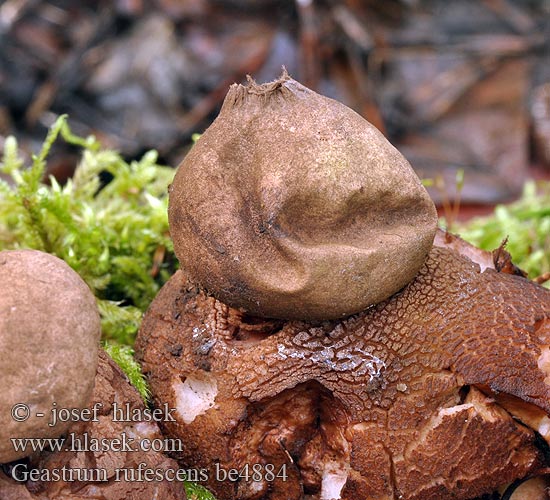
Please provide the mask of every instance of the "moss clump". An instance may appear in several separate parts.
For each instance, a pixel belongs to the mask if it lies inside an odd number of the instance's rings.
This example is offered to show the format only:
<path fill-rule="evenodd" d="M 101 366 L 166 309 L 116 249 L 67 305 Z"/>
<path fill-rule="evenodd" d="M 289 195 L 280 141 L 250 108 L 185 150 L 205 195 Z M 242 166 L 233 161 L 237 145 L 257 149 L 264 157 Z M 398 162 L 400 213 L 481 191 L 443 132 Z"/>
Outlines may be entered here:
<path fill-rule="evenodd" d="M 123 371 L 127 376 L 130 382 L 139 392 L 145 403 L 148 401 L 150 393 L 144 376 L 139 365 L 134 357 L 134 351 L 132 347 L 125 345 L 105 343 L 103 347 L 109 355 Z"/>
<path fill-rule="evenodd" d="M 157 154 L 153 151 L 146 153 L 141 160 L 128 163 L 115 151 L 102 149 L 100 143 L 92 137 L 85 139 L 73 135 L 68 128 L 65 117 L 60 117 L 52 127 L 39 154 L 33 157 L 32 164 L 26 167 L 19 157 L 16 139 L 12 137 L 6 138 L 0 171 L 7 175 L 8 181 L 0 180 L 0 249 L 32 248 L 51 253 L 66 261 L 86 282 L 96 296 L 102 317 L 103 338 L 122 344 L 132 345 L 143 313 L 162 285 L 177 268 L 168 232 L 167 211 L 167 188 L 173 177 L 173 169 L 157 165 Z M 53 143 L 60 136 L 68 143 L 82 148 L 82 158 L 74 173 L 74 177 L 62 187 L 53 178 L 45 179 L 46 159 Z M 106 175 L 113 178 L 105 185 L 100 178 Z"/>
<path fill-rule="evenodd" d="M 483 249 L 492 250 L 498 247 L 504 239 L 508 238 L 507 249 L 510 253 L 515 264 L 529 273 L 529 278 L 535 278 L 544 274 L 550 272 L 550 181 L 537 182 L 530 181 L 525 184 L 521 198 L 514 203 L 496 206 L 493 214 L 489 216 L 476 218 L 453 228 L 453 232 L 459 233 L 466 240 Z M 550 282 L 546 282 L 545 286 L 550 288 Z"/>
<path fill-rule="evenodd" d="M 128 163 L 115 151 L 103 149 L 94 137 L 83 138 L 72 135 L 65 117 L 61 116 L 52 127 L 40 151 L 28 166 L 21 161 L 16 138 L 6 138 L 0 164 L 0 170 L 6 180 L 0 179 L 0 249 L 34 248 L 54 254 L 67 262 L 84 279 L 95 295 L 101 315 L 104 348 L 125 373 L 144 399 L 148 398 L 147 384 L 133 355 L 132 345 L 144 311 L 167 279 L 175 272 L 177 265 L 168 231 L 167 208 L 167 191 L 175 170 L 157 164 L 157 154 L 153 151 L 146 153 L 141 160 Z M 71 180 L 61 187 L 53 178 L 45 179 L 47 157 L 53 144 L 60 137 L 69 144 L 82 148 L 82 157 Z M 198 500 L 214 500 L 213 496 L 201 486 L 186 482 L 187 497 Z M 112 179 L 106 184 L 101 180 L 106 173 Z"/>
<path fill-rule="evenodd" d="M 185 484 L 186 492 L 188 500 L 215 500 L 215 497 L 205 488 L 197 484 L 188 482 Z"/>

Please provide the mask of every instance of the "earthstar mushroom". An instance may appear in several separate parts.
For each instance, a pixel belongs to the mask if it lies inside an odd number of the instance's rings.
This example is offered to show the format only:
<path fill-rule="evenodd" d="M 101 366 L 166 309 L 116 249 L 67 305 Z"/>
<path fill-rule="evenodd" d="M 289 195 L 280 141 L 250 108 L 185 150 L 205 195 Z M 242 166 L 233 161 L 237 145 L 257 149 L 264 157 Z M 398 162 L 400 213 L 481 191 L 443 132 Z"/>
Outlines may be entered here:
<path fill-rule="evenodd" d="M 178 409 L 176 421 L 161 425 L 166 435 L 184 438 L 185 449 L 176 456 L 184 464 L 213 470 L 264 467 L 261 480 L 216 481 L 212 472 L 209 484 L 220 500 L 263 498 L 297 500 L 309 495 L 319 500 L 350 499 L 465 500 L 491 492 L 544 466 L 547 460 L 537 444 L 536 432 L 550 443 L 550 292 L 524 278 L 479 265 L 461 253 L 466 245 L 449 243 L 431 248 L 435 227 L 435 211 L 403 159 L 363 119 L 284 76 L 269 85 L 232 86 L 219 117 L 188 155 L 177 174 L 170 195 L 170 230 L 182 267 L 162 289 L 144 317 L 135 350 L 149 381 L 155 405 L 170 404 Z M 274 466 L 275 476 L 265 475 L 266 466 Z M 370 293 L 384 284 L 380 295 Z M 402 186 L 400 175 L 410 183 Z"/>

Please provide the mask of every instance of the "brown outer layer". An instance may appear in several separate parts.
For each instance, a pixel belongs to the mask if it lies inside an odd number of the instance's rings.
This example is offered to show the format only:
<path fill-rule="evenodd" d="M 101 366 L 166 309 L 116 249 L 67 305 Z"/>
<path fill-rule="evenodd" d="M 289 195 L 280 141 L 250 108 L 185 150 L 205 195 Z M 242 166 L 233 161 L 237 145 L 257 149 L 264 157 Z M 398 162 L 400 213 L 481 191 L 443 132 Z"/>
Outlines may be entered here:
<path fill-rule="evenodd" d="M 62 434 L 70 424 L 60 422 L 51 428 L 37 413 L 48 415 L 54 404 L 59 408 L 83 408 L 92 393 L 101 329 L 99 313 L 94 296 L 82 278 L 64 261 L 50 254 L 34 250 L 0 251 L 0 350 L 3 388 L 0 394 L 0 463 L 8 462 L 25 456 L 25 452 L 16 452 L 11 443 L 10 438 L 53 438 Z M 30 410 L 30 417 L 23 422 L 14 420 L 11 414 L 13 405 L 26 404 Z"/>
<path fill-rule="evenodd" d="M 431 247 L 437 222 L 435 207 L 410 165 L 376 128 L 343 104 L 315 93 L 284 74 L 280 80 L 267 84 L 233 85 L 228 92 L 219 116 L 204 133 L 180 166 L 171 187 L 169 209 L 170 231 L 177 257 L 188 275 L 217 298 L 234 307 L 258 316 L 291 319 L 318 320 L 348 316 L 389 297 L 412 279 L 422 265 Z"/>
<path fill-rule="evenodd" d="M 145 469 L 178 470 L 177 463 L 163 454 L 153 451 L 141 452 L 109 451 L 104 452 L 82 451 L 44 452 L 30 457 L 28 469 L 51 470 L 63 468 L 92 470 L 97 469 L 106 470 L 108 482 L 85 483 L 77 481 L 29 482 L 23 483 L 17 482 L 0 472 L 0 500 L 9 500 L 181 500 L 186 499 L 183 483 L 176 481 L 115 481 L 115 469 L 137 469 L 141 462 L 145 463 Z M 76 434 L 75 442 L 83 443 L 86 434 L 90 448 L 93 439 L 105 439 L 117 446 L 116 441 L 122 439 L 123 433 L 128 438 L 133 438 L 132 446 L 140 439 L 146 438 L 150 440 L 161 437 L 158 426 L 152 423 L 138 425 L 138 422 L 114 422 L 113 417 L 113 403 L 116 402 L 122 408 L 129 404 L 129 413 L 118 416 L 124 419 L 134 411 L 144 412 L 145 407 L 138 393 L 120 369 L 104 351 L 100 350 L 95 386 L 88 408 L 92 409 L 97 402 L 103 405 L 98 414 L 98 422 L 77 422 L 67 432 Z"/>
<path fill-rule="evenodd" d="M 316 324 L 294 321 L 275 323 L 241 316 L 238 312 L 195 289 L 179 271 L 160 292 L 145 316 L 135 347 L 157 403 L 176 404 L 173 386 L 190 377 L 216 381 L 218 391 L 214 406 L 191 422 L 166 423 L 163 430 L 170 435 L 185 437 L 186 450 L 179 457 L 185 465 L 212 468 L 217 461 L 227 468 L 257 463 L 286 464 L 290 480 L 263 484 L 255 497 L 247 484 L 210 483 L 220 499 L 248 498 L 299 499 L 304 493 L 319 493 L 322 469 L 330 457 L 351 467 L 342 499 L 467 499 L 489 492 L 537 468 L 541 457 L 533 443 L 533 432 L 520 424 L 473 385 L 496 393 L 512 394 L 517 401 L 550 414 L 550 386 L 545 382 L 549 374 L 538 367 L 541 354 L 550 345 L 550 292 L 520 277 L 499 273 L 490 269 L 480 274 L 478 265 L 448 249 L 434 247 L 419 274 L 403 291 L 377 306 L 347 319 Z"/>

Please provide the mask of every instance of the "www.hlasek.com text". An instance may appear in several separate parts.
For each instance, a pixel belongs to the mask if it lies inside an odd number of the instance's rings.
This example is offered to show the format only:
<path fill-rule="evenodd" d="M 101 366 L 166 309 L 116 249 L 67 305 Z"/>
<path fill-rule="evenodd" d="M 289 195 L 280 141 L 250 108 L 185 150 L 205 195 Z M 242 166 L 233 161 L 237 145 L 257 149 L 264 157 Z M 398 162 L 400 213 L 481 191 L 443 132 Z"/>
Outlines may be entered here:
<path fill-rule="evenodd" d="M 63 451 L 74 452 L 91 452 L 95 453 L 110 452 L 159 452 L 168 453 L 181 452 L 185 449 L 181 440 L 177 438 L 161 438 L 131 437 L 125 431 L 115 438 L 100 438 L 91 436 L 87 433 L 79 434 L 72 432 L 65 437 L 53 438 L 10 438 L 14 451 L 28 453 L 48 451 L 55 452 Z"/>

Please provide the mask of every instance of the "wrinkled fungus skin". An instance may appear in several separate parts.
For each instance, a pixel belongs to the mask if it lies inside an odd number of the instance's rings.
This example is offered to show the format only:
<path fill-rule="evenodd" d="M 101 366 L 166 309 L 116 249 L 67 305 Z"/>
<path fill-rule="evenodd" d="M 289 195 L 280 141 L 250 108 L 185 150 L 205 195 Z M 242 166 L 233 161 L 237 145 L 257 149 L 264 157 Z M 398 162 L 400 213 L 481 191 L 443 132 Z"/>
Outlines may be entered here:
<path fill-rule="evenodd" d="M 168 215 L 175 253 L 189 278 L 227 305 L 258 316 L 283 319 L 322 320 L 349 316 L 389 297 L 414 278 L 431 248 L 437 223 L 436 207 L 408 162 L 375 127 L 345 105 L 316 93 L 291 78 L 285 73 L 279 80 L 265 84 L 232 85 L 217 118 L 196 143 L 179 167 L 170 190 Z"/>
<path fill-rule="evenodd" d="M 185 450 L 178 457 L 183 465 L 209 468 L 210 486 L 220 500 L 255 498 L 285 500 L 309 498 L 440 500 L 445 499 L 472 499 L 534 472 L 544 464 L 543 454 L 535 443 L 535 428 L 548 440 L 550 405 L 550 366 L 547 362 L 550 346 L 550 292 L 524 278 L 486 269 L 448 248 L 434 247 L 417 277 L 400 292 L 380 304 L 344 320 L 313 323 L 297 321 L 270 321 L 245 316 L 195 288 L 182 272 L 176 273 L 149 307 L 135 346 L 158 406 L 165 402 L 180 409 L 175 423 L 165 422 L 163 431 L 169 435 L 184 437 Z M 215 468 L 239 468 L 256 464 L 274 464 L 276 473 L 285 465 L 287 481 L 215 481 Z M 526 426 L 510 414 L 526 420 Z"/>

